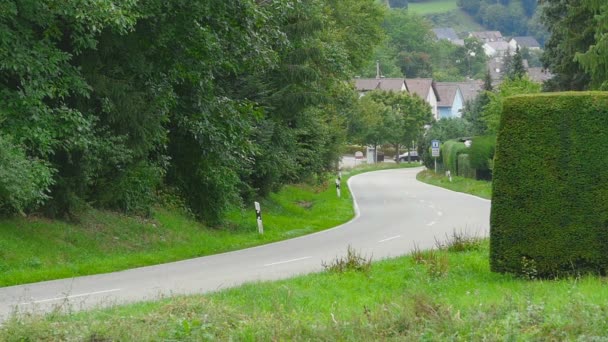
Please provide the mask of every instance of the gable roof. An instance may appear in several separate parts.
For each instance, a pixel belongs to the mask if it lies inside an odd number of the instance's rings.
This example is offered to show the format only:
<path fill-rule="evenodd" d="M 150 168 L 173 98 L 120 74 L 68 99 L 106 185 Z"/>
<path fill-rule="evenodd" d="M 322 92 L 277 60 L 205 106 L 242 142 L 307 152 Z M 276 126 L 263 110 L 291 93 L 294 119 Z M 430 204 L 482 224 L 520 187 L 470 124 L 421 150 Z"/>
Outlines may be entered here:
<path fill-rule="evenodd" d="M 484 44 L 490 47 L 495 51 L 505 51 L 510 50 L 511 46 L 506 42 L 502 41 L 491 41 Z"/>
<path fill-rule="evenodd" d="M 470 36 L 477 38 L 483 41 L 498 41 L 503 39 L 503 37 L 500 31 L 479 31 L 477 32 L 470 32 Z"/>
<path fill-rule="evenodd" d="M 517 44 L 518 45 L 522 47 L 533 48 L 540 48 L 540 44 L 539 43 L 534 37 L 530 36 L 520 36 L 518 37 L 513 37 L 512 40 L 514 40 Z"/>
<path fill-rule="evenodd" d="M 459 38 L 456 32 L 453 28 L 436 28 L 432 29 L 432 30 L 435 34 L 438 40 L 443 39 L 451 41 L 458 40 Z"/>
<path fill-rule="evenodd" d="M 438 107 L 452 107 L 455 99 L 457 95 L 460 91 L 458 86 L 456 83 L 448 82 L 437 82 L 436 87 L 439 94 L 440 99 L 437 103 Z"/>
<path fill-rule="evenodd" d="M 405 83 L 405 78 L 359 78 L 355 80 L 355 88 L 359 91 L 369 91 L 379 89 L 377 90 L 393 91 L 397 92 L 401 91 L 405 89 L 407 92 L 407 87 Z"/>
<path fill-rule="evenodd" d="M 461 95 L 462 93 L 462 98 L 464 102 L 472 100 L 480 93 L 483 88 L 483 81 L 479 80 L 472 80 L 474 81 L 462 82 L 454 82 L 460 90 Z"/>
<path fill-rule="evenodd" d="M 428 78 L 415 78 L 411 79 L 407 79 L 405 80 L 407 88 L 411 94 L 415 94 L 422 98 L 422 99 L 426 100 L 429 94 L 429 90 L 433 90 L 438 100 L 439 100 L 439 96 L 438 92 L 432 79 Z"/>

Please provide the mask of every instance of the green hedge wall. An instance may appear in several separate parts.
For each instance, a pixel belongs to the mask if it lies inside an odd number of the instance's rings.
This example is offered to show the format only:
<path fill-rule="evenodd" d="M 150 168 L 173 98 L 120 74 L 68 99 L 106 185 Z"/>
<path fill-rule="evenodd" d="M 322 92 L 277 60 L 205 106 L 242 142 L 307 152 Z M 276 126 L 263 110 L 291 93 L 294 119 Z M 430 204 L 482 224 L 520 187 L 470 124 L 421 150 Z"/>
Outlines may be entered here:
<path fill-rule="evenodd" d="M 492 178 L 493 160 L 495 152 L 496 142 L 496 136 L 492 135 L 493 136 L 481 136 L 473 137 L 471 146 L 469 151 L 470 159 L 470 164 L 472 168 L 476 169 L 476 178 L 481 179 L 491 180 Z"/>
<path fill-rule="evenodd" d="M 441 147 L 441 155 L 443 162 L 444 167 L 445 165 L 445 170 L 450 170 L 455 176 L 458 172 L 458 155 L 462 153 L 466 153 L 468 150 L 464 143 L 456 140 L 447 140 Z"/>
<path fill-rule="evenodd" d="M 497 138 L 494 173 L 490 236 L 490 264 L 493 271 L 545 277 L 551 277 L 588 272 L 606 274 L 608 270 L 608 93 L 602 92 L 559 93 L 511 97 L 505 101 Z"/>
<path fill-rule="evenodd" d="M 462 177 L 475 179 L 476 177 L 476 170 L 471 166 L 470 159 L 470 155 L 468 154 L 462 153 L 458 155 L 458 171 L 457 175 Z"/>

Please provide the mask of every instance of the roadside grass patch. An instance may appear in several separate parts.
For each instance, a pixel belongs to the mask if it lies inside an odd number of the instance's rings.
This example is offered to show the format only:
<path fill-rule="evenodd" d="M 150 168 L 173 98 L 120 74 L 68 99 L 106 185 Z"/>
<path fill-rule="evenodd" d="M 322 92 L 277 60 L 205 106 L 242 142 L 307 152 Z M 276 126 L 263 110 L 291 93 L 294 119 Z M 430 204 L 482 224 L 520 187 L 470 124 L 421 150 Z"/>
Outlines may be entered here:
<path fill-rule="evenodd" d="M 351 219 L 354 215 L 351 195 L 346 183 L 350 176 L 360 173 L 379 169 L 394 168 L 398 165 L 386 163 L 375 166 L 367 165 L 343 171 L 342 197 L 337 199 L 333 177 L 320 183 L 286 186 L 280 191 L 261 201 L 265 232 L 263 236 L 258 234 L 253 203 L 246 208 L 233 208 L 228 214 L 225 224 L 217 228 L 210 228 L 192 219 L 177 199 L 169 195 L 163 196 L 169 209 L 161 208 L 154 210 L 152 218 L 131 217 L 107 211 L 91 210 L 82 213 L 77 223 L 73 223 L 37 217 L 17 217 L 0 220 L 0 286 L 5 286 L 86 275 L 104 273 L 142 266 L 157 264 L 245 248 L 308 234 L 339 225 Z"/>
<path fill-rule="evenodd" d="M 449 178 L 442 174 L 438 174 L 431 170 L 424 170 L 417 174 L 417 180 L 429 184 L 455 191 L 466 193 L 486 199 L 491 199 L 492 193 L 492 183 L 487 181 L 476 180 L 468 178 L 456 176 L 452 176 L 452 182 L 449 181 Z"/>
<path fill-rule="evenodd" d="M 490 272 L 488 263 L 489 243 L 484 239 L 480 249 L 460 252 L 441 251 L 448 261 L 450 271 L 439 277 L 427 271 L 427 265 L 415 262 L 414 255 L 375 262 L 368 272 L 323 272 L 275 282 L 252 283 L 208 295 L 187 296 L 64 315 L 14 317 L 0 328 L 0 341 L 41 340 L 93 340 L 102 341 L 169 340 L 188 341 L 211 340 L 284 340 L 294 341 L 321 340 L 325 341 L 428 340 L 494 341 L 499 340 L 606 340 L 608 328 L 608 282 L 606 278 L 587 276 L 554 280 L 528 280 Z"/>
<path fill-rule="evenodd" d="M 338 257 L 327 263 L 323 262 L 322 265 L 326 271 L 337 273 L 342 273 L 350 271 L 366 273 L 370 271 L 372 263 L 372 256 L 368 257 L 363 255 L 359 252 L 349 245 L 347 249 L 347 253 L 346 256 Z"/>

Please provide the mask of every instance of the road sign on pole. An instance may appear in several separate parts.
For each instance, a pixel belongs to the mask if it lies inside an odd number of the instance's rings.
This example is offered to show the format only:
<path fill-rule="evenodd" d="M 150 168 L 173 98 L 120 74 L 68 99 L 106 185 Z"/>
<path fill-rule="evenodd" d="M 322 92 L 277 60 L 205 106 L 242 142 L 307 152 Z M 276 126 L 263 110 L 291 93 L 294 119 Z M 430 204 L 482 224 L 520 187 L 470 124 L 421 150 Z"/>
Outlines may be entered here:
<path fill-rule="evenodd" d="M 432 157 L 439 157 L 440 155 L 440 141 L 438 140 L 432 140 L 431 145 L 432 153 Z"/>

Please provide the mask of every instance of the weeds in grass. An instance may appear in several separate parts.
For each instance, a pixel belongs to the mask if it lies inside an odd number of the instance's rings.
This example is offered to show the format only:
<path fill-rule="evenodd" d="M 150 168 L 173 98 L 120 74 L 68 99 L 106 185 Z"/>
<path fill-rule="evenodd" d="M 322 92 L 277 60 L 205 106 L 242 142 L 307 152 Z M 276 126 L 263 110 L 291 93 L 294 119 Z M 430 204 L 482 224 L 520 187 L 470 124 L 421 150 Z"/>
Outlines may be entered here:
<path fill-rule="evenodd" d="M 439 250 L 445 250 L 449 252 L 460 252 L 477 251 L 482 248 L 483 239 L 478 236 L 478 234 L 469 234 L 466 230 L 462 230 L 458 231 L 454 230 L 451 235 L 446 234 L 446 238 L 443 242 L 435 238 L 435 242 L 436 246 Z"/>
<path fill-rule="evenodd" d="M 416 264 L 425 265 L 427 270 L 428 275 L 433 278 L 440 278 L 446 276 L 449 270 L 449 260 L 448 255 L 446 251 L 441 249 L 432 249 L 421 251 L 419 247 L 415 244 L 412 254 L 412 258 Z"/>
<path fill-rule="evenodd" d="M 371 267 L 372 257 L 367 258 L 367 257 L 362 255 L 349 245 L 347 249 L 347 255 L 342 257 L 337 257 L 329 263 L 322 262 L 322 265 L 326 271 L 337 273 L 343 273 L 349 271 L 353 271 L 366 273 L 370 271 Z"/>

